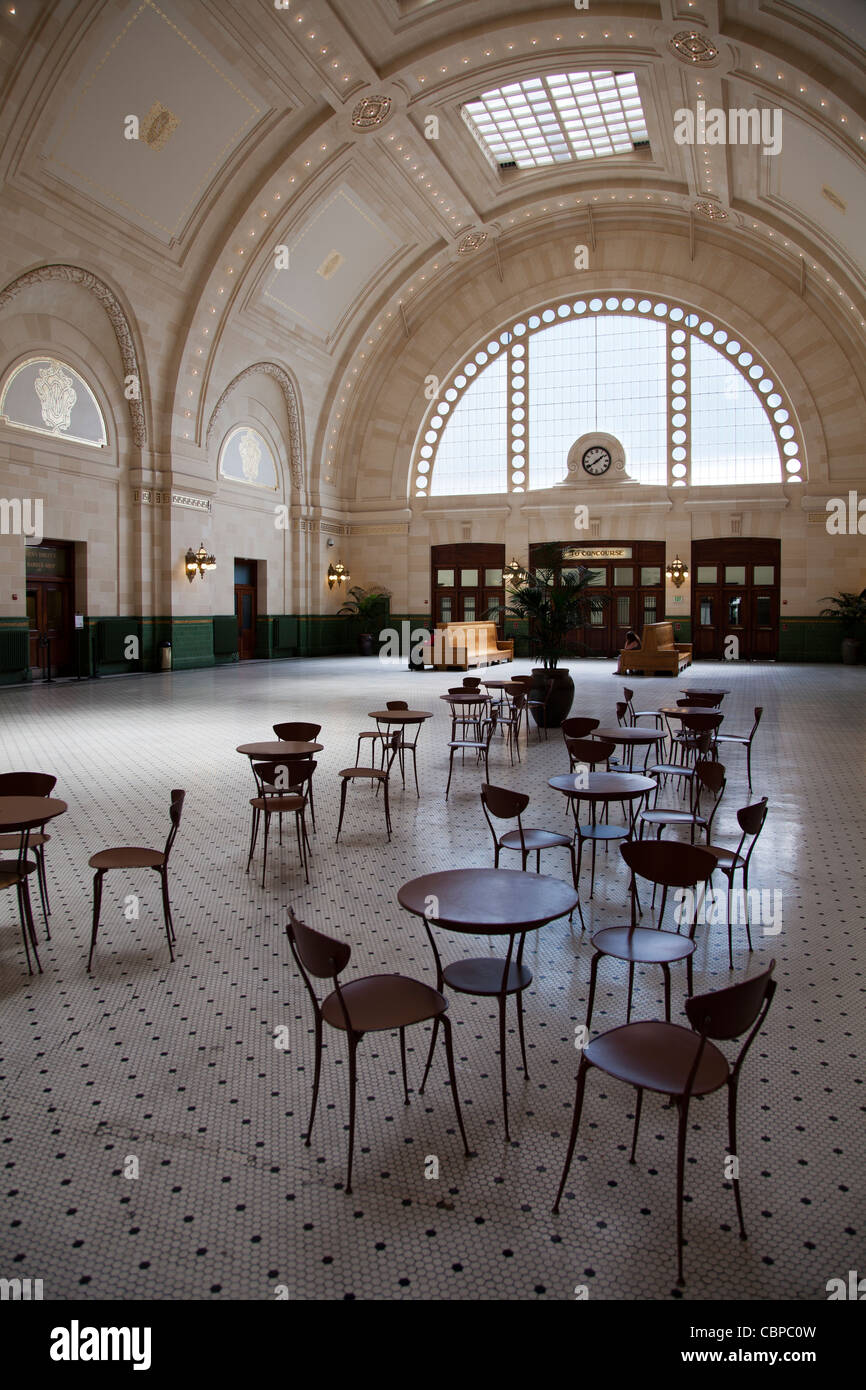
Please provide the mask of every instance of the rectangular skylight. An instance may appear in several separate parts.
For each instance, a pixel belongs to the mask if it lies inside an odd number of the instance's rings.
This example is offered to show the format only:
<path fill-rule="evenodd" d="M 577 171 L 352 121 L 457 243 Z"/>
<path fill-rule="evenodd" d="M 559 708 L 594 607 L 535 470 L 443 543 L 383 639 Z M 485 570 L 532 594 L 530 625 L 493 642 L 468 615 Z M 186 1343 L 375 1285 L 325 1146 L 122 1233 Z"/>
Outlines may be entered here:
<path fill-rule="evenodd" d="M 479 99 L 463 105 L 463 117 L 476 139 L 495 164 L 514 161 L 519 168 L 532 168 L 566 160 L 594 158 L 633 150 L 635 143 L 649 139 L 634 73 L 599 71 L 556 74 L 526 80 L 483 93 Z"/>

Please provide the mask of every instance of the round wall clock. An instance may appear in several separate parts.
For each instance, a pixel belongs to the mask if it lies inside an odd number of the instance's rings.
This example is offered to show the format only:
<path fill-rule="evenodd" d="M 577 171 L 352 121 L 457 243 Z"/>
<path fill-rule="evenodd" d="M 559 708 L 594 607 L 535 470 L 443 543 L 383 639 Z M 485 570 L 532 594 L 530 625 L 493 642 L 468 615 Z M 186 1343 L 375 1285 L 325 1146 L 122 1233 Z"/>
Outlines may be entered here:
<path fill-rule="evenodd" d="M 582 457 L 582 466 L 587 473 L 593 476 L 599 476 L 607 472 L 611 465 L 611 455 L 608 449 L 600 445 L 587 448 Z"/>

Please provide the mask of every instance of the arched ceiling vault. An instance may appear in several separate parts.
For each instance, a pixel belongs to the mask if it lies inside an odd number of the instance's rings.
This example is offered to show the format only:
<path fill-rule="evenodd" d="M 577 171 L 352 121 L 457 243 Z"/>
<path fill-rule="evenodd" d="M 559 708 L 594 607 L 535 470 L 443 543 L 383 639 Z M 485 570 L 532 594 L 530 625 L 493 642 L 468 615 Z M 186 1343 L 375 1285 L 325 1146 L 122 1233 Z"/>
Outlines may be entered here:
<path fill-rule="evenodd" d="M 866 125 L 866 7 L 856 0 L 659 0 L 626 4 L 593 0 L 587 10 L 530 0 L 248 0 L 175 0 L 170 15 L 154 0 L 52 4 L 36 0 L 4 27 L 0 139 L 4 188 L 94 251 L 88 265 L 122 283 L 124 263 L 163 287 L 177 305 L 161 397 L 173 403 L 166 432 L 200 441 L 210 410 L 231 375 L 220 363 L 235 331 L 255 339 L 270 358 L 309 359 L 332 384 L 317 430 L 317 452 L 335 426 L 328 416 L 348 374 L 358 376 L 406 313 L 410 325 L 431 285 L 452 294 L 475 257 L 503 257 L 510 239 L 533 234 L 539 243 L 573 223 L 576 242 L 595 242 L 642 211 L 698 240 L 717 235 L 745 258 L 773 262 L 781 280 L 804 275 L 855 333 L 866 326 L 864 250 Z M 460 111 L 483 92 L 541 74 L 604 69 L 635 74 L 650 141 L 624 154 L 506 170 L 484 154 Z M 696 110 L 700 99 L 708 111 L 752 107 L 780 113 L 782 145 L 770 156 L 754 143 L 676 143 L 678 112 Z M 138 142 L 123 138 L 128 114 L 139 119 Z"/>

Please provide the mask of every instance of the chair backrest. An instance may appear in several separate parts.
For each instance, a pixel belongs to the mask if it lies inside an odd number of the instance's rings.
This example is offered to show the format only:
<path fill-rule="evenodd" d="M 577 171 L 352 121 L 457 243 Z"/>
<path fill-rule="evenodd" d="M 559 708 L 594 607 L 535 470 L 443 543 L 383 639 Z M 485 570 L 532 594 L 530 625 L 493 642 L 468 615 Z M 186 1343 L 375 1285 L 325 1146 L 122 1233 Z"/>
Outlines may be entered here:
<path fill-rule="evenodd" d="M 529 688 L 534 684 L 535 678 L 530 675 L 514 675 L 510 677 L 510 683 L 517 684 L 522 684 Z"/>
<path fill-rule="evenodd" d="M 749 742 L 753 739 L 761 720 L 763 713 L 763 707 L 754 707 L 754 723 L 751 731 L 749 735 Z"/>
<path fill-rule="evenodd" d="M 404 710 L 408 710 L 409 708 L 408 702 L 401 700 L 392 700 L 386 702 L 386 709 L 394 711 Z"/>
<path fill-rule="evenodd" d="M 677 699 L 677 705 L 682 706 L 715 707 L 720 703 L 719 697 L 713 694 L 709 695 L 694 692 L 683 698 Z"/>
<path fill-rule="evenodd" d="M 299 787 L 310 781 L 318 765 L 315 760 L 278 759 L 267 762 L 253 763 L 253 772 L 256 779 L 260 795 L 278 796 Z"/>
<path fill-rule="evenodd" d="M 472 692 L 467 690 L 464 686 L 452 687 L 448 689 L 447 694 L 452 695 L 462 695 L 471 694 Z"/>
<path fill-rule="evenodd" d="M 771 978 L 776 962 L 772 959 L 766 969 L 734 985 L 686 999 L 685 1008 L 692 1027 L 706 1037 L 718 1040 L 728 1040 L 740 1036 L 755 1025 L 763 1010 L 765 1016 L 775 992 L 776 982 Z M 746 1049 L 740 1055 L 740 1062 Z"/>
<path fill-rule="evenodd" d="M 462 685 L 465 689 L 472 690 L 476 690 L 480 687 L 481 681 L 480 677 L 471 676 L 463 677 Z"/>
<path fill-rule="evenodd" d="M 278 739 L 289 741 L 315 741 L 321 730 L 321 725 L 314 723 L 292 721 L 274 725 L 273 730 Z"/>
<path fill-rule="evenodd" d="M 579 762 L 593 766 L 597 763 L 605 762 L 614 754 L 616 747 L 615 743 L 610 740 L 583 738 L 572 738 L 565 736 L 565 742 L 572 764 Z"/>
<path fill-rule="evenodd" d="M 634 690 L 625 686 L 623 690 L 624 703 L 625 703 L 629 721 L 633 726 L 636 721 L 636 715 L 633 704 Z"/>
<path fill-rule="evenodd" d="M 164 858 L 166 865 L 179 828 L 186 792 L 181 789 L 173 789 L 171 793 L 170 814 L 171 827 L 164 848 Z"/>
<path fill-rule="evenodd" d="M 634 875 L 668 888 L 691 888 L 709 879 L 717 864 L 715 856 L 706 849 L 679 841 L 658 839 L 629 841 L 620 845 L 620 854 Z"/>
<path fill-rule="evenodd" d="M 512 819 L 522 814 L 528 805 L 530 798 L 528 794 L 484 783 L 481 787 L 481 799 L 484 810 L 498 819 Z"/>
<path fill-rule="evenodd" d="M 569 717 L 563 721 L 561 727 L 565 738 L 584 738 L 599 726 L 600 720 L 587 717 Z"/>
<path fill-rule="evenodd" d="M 751 835 L 756 839 L 763 828 L 768 811 L 768 797 L 764 797 L 758 802 L 737 810 L 737 819 L 744 836 Z"/>
<path fill-rule="evenodd" d="M 623 726 L 629 724 L 628 711 L 628 704 L 624 701 L 616 702 L 616 714 L 618 725 Z"/>
<path fill-rule="evenodd" d="M 0 774 L 0 796 L 26 796 L 49 797 L 57 781 L 56 776 L 39 772 L 10 772 Z"/>
<path fill-rule="evenodd" d="M 389 756 L 385 770 L 387 775 L 390 771 L 392 765 L 399 752 L 403 734 L 403 730 L 399 728 L 389 735 L 385 745 L 389 750 Z"/>
<path fill-rule="evenodd" d="M 290 907 L 286 931 L 294 955 L 309 987 L 308 975 L 324 979 L 335 979 L 348 964 L 351 954 L 351 945 L 309 927 L 296 917 Z"/>
<path fill-rule="evenodd" d="M 695 733 L 701 733 L 707 731 L 716 731 L 724 720 L 723 714 L 697 711 L 699 712 L 684 712 L 680 717 L 681 725 L 684 730 Z"/>

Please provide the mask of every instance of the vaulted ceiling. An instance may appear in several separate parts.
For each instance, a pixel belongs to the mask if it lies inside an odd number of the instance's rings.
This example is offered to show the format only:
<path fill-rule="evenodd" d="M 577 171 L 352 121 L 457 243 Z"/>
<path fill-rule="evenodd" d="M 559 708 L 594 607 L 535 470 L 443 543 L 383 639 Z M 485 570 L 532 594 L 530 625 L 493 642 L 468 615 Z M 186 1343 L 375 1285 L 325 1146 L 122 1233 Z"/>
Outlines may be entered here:
<path fill-rule="evenodd" d="M 508 235 L 574 224 L 577 242 L 610 217 L 690 220 L 705 233 L 739 237 L 744 250 L 762 243 L 782 264 L 817 277 L 853 325 L 866 319 L 866 180 L 866 3 L 849 0 L 591 0 L 587 8 L 530 0 L 149 0 L 5 0 L 0 7 L 0 175 L 9 194 L 115 256 L 119 284 L 127 256 L 188 298 L 187 320 L 223 286 L 216 310 L 289 335 L 325 356 L 340 355 L 370 329 L 374 316 L 399 315 L 428 284 L 468 258 L 495 255 Z M 649 132 L 648 149 L 527 169 L 503 169 L 485 155 L 461 115 L 461 107 L 484 92 L 532 75 L 605 69 L 635 73 Z M 770 155 L 756 143 L 676 143 L 677 111 L 696 108 L 700 98 L 708 109 L 755 108 L 781 114 L 781 151 Z"/>

